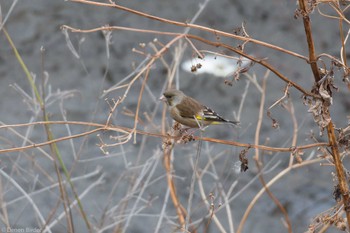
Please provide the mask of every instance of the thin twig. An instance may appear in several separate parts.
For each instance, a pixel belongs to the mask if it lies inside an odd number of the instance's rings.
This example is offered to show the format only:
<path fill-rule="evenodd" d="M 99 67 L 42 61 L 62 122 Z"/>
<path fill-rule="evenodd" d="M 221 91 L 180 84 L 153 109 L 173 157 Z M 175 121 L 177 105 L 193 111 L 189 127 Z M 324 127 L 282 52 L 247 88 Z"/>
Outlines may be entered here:
<path fill-rule="evenodd" d="M 285 169 L 272 178 L 266 185 L 266 187 L 270 187 L 277 181 L 281 179 L 284 175 L 288 174 L 291 170 L 305 166 L 315 163 L 317 163 L 321 160 L 319 159 L 315 159 L 313 160 L 309 160 L 304 162 L 300 164 L 294 164 L 293 166 L 289 166 Z M 246 210 L 238 227 L 237 232 L 237 233 L 241 233 L 243 230 L 244 225 L 247 219 L 249 214 L 251 211 L 253 207 L 266 190 L 266 189 L 264 186 L 256 195 L 250 203 Z"/>
<path fill-rule="evenodd" d="M 309 59 L 311 68 L 314 75 L 315 81 L 317 82 L 321 79 L 319 72 L 317 64 L 315 46 L 314 48 L 314 43 L 312 35 L 311 22 L 310 18 L 307 12 L 308 12 L 307 6 L 308 2 L 307 0 L 299 0 L 299 6 L 301 11 L 304 12 L 303 16 L 303 20 L 305 32 L 307 39 L 308 46 L 309 50 Z"/>
<path fill-rule="evenodd" d="M 253 43 L 273 49 L 282 52 L 302 59 L 308 61 L 306 57 L 294 52 L 285 49 L 271 44 L 254 39 L 236 35 L 234 34 L 225 32 L 207 27 L 189 23 L 185 23 L 167 19 L 155 16 L 139 11 L 130 8 L 124 7 L 114 3 L 112 4 L 98 2 L 94 1 L 82 0 L 70 0 L 73 2 L 88 4 L 96 6 L 110 7 L 125 11 L 134 14 L 147 18 L 165 23 L 188 28 L 187 27 L 200 30 L 209 32 L 215 35 L 223 36 L 240 40 Z"/>
<path fill-rule="evenodd" d="M 266 74 L 263 78 L 262 88 L 263 92 L 261 94 L 261 99 L 259 112 L 258 119 L 255 136 L 255 144 L 260 144 L 260 140 L 259 140 L 264 110 L 265 101 L 266 93 L 266 84 L 268 76 L 268 74 Z M 292 233 L 292 229 L 290 220 L 288 214 L 286 210 L 277 198 L 266 185 L 266 182 L 262 173 L 260 173 L 259 178 L 259 179 L 266 191 L 266 192 L 283 214 L 284 215 L 288 230 L 289 233 Z M 261 160 L 259 156 L 259 150 L 255 148 L 255 154 L 254 159 L 259 172 L 262 170 L 262 164 Z M 288 84 L 285 93 L 286 96 L 288 92 L 288 91 Z"/>
<path fill-rule="evenodd" d="M 97 127 L 97 128 L 86 132 L 65 137 L 57 138 L 53 140 L 40 143 L 37 143 L 25 146 L 6 149 L 1 149 L 0 153 L 12 152 L 25 150 L 27 149 L 40 147 L 48 145 L 51 143 L 63 141 L 74 138 L 78 138 L 82 136 L 92 134 L 101 131 L 109 130 L 128 134 L 135 131 L 130 128 L 119 126 L 111 126 L 107 127 L 103 124 L 85 122 L 69 121 L 52 121 L 48 122 L 35 122 L 26 124 L 4 125 L 0 126 L 0 129 L 5 128 L 18 127 L 22 127 L 32 125 L 58 124 L 87 125 Z M 193 136 L 195 140 L 199 140 L 228 145 L 240 147 L 251 148 L 255 148 L 266 151 L 281 152 L 291 152 L 296 149 L 303 150 L 318 147 L 322 147 L 329 146 L 329 143 L 314 143 L 305 145 L 301 145 L 297 147 L 273 147 L 261 145 L 256 145 L 247 143 L 243 143 L 230 140 L 231 141 L 214 138 L 202 137 Z M 140 130 L 135 130 L 139 134 L 148 135 L 153 137 L 166 138 L 181 139 L 178 137 L 171 137 L 171 136 L 158 133 L 152 133 Z"/>
<path fill-rule="evenodd" d="M 318 98 L 317 95 L 306 90 L 301 86 L 286 77 L 270 64 L 263 59 L 259 59 L 245 53 L 241 50 L 227 44 L 221 43 L 223 42 L 213 41 L 207 40 L 199 36 L 194 35 L 190 34 L 183 34 L 179 33 L 165 32 L 150 30 L 130 28 L 124 27 L 110 26 L 106 26 L 98 28 L 87 30 L 76 29 L 65 25 L 61 27 L 63 27 L 75 32 L 87 33 L 92 32 L 108 30 L 124 30 L 140 32 L 145 33 L 151 33 L 183 37 L 194 39 L 206 44 L 210 45 L 214 47 L 222 47 L 227 49 L 249 59 L 265 67 L 270 70 L 278 77 L 287 83 L 290 83 L 294 87 L 305 95 L 314 97 Z M 146 66 L 150 66 L 154 62 L 152 57 L 152 61 Z M 143 69 L 139 74 L 142 72 L 143 74 Z M 127 86 L 130 87 L 130 85 Z"/>

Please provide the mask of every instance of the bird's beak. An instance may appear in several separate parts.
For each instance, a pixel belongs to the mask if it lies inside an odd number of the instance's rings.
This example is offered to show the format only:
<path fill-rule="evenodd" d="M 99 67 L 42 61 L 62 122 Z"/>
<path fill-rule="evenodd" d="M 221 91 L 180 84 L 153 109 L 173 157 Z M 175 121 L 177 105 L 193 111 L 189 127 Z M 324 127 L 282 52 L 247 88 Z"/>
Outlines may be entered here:
<path fill-rule="evenodd" d="M 162 95 L 159 99 L 160 101 L 165 102 L 166 102 L 166 99 L 164 95 Z"/>

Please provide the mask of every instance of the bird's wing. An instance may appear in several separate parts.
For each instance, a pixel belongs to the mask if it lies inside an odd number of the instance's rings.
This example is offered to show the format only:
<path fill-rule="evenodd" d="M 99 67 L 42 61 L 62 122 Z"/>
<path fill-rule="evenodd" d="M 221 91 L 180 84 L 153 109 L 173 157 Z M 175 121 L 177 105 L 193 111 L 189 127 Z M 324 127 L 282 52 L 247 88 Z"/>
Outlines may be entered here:
<path fill-rule="evenodd" d="M 235 125 L 239 125 L 240 122 L 239 121 L 235 121 L 227 120 L 222 117 L 214 111 L 211 109 L 205 106 L 204 107 L 203 112 L 203 116 L 204 120 L 208 121 L 212 121 L 214 124 L 227 123 Z"/>
<path fill-rule="evenodd" d="M 201 121 L 212 122 L 212 124 L 228 123 L 236 125 L 240 122 L 234 121 L 230 121 L 225 119 L 208 107 L 201 104 L 197 101 L 191 98 L 192 101 L 191 101 L 186 104 L 176 105 L 177 108 L 181 117 L 186 118 L 192 118 L 193 120 L 194 116 L 199 122 Z"/>
<path fill-rule="evenodd" d="M 203 116 L 204 120 L 210 121 L 221 122 L 229 122 L 223 118 L 214 111 L 208 107 L 204 106 L 202 107 L 204 107 L 203 112 Z"/>
<path fill-rule="evenodd" d="M 198 103 L 198 106 L 196 102 L 193 102 L 193 104 L 187 104 L 177 105 L 177 107 L 181 116 L 185 118 L 192 118 L 196 117 L 197 120 L 201 121 L 201 120 L 217 122 L 225 122 L 227 121 L 216 113 L 216 112 L 209 108 Z"/>
<path fill-rule="evenodd" d="M 182 117 L 187 118 L 193 118 L 201 113 L 203 107 L 199 102 L 194 99 L 193 99 L 190 97 L 186 97 L 191 99 L 192 100 L 185 103 L 187 104 L 179 104 L 176 106 L 179 111 L 179 113 Z"/>

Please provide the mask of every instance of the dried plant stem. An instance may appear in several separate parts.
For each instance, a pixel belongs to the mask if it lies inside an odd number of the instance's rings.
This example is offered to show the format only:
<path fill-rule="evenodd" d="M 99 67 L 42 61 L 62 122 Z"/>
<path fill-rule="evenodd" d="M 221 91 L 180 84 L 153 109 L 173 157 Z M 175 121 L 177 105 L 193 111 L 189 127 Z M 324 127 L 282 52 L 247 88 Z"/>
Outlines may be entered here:
<path fill-rule="evenodd" d="M 316 95 L 304 89 L 303 87 L 296 83 L 291 80 L 285 76 L 274 67 L 270 64 L 262 59 L 259 59 L 247 54 L 240 50 L 236 48 L 221 42 L 211 41 L 195 35 L 187 35 L 185 36 L 202 42 L 206 44 L 208 44 L 214 47 L 220 47 L 225 48 L 240 55 L 249 59 L 259 64 L 272 71 L 274 74 L 285 82 L 289 84 L 294 87 L 305 95 L 310 96 L 317 98 L 320 98 Z"/>
<path fill-rule="evenodd" d="M 330 145 L 332 151 L 332 155 L 338 179 L 340 192 L 343 198 L 344 207 L 344 211 L 345 211 L 348 224 L 348 229 L 350 229 L 350 200 L 349 189 L 345 173 L 342 162 L 341 160 L 336 138 L 332 121 L 331 121 L 328 126 L 327 128 Z"/>
<path fill-rule="evenodd" d="M 71 30 L 73 32 L 87 33 L 106 30 L 122 30 L 135 31 L 145 33 L 151 33 L 158 34 L 175 36 L 180 37 L 190 38 L 215 47 L 221 47 L 229 50 L 249 59 L 265 67 L 273 72 L 274 74 L 285 82 L 294 87 L 305 95 L 317 98 L 319 96 L 306 90 L 303 87 L 286 77 L 274 67 L 270 64 L 262 59 L 259 59 L 245 53 L 241 50 L 227 44 L 221 43 L 223 42 L 213 41 L 207 40 L 199 36 L 194 35 L 190 34 L 175 33 L 171 32 L 165 32 L 150 30 L 130 28 L 125 27 L 111 26 L 106 26 L 93 29 L 85 30 L 77 29 L 69 26 L 65 25 L 61 27 Z M 153 65 L 154 60 L 148 63 Z M 160 56 L 155 55 L 155 56 L 152 60 Z M 170 42 L 167 46 L 169 47 Z"/>
<path fill-rule="evenodd" d="M 294 164 L 293 166 L 289 166 L 285 169 L 272 178 L 266 185 L 266 187 L 269 187 L 276 182 L 281 179 L 284 175 L 288 174 L 291 170 L 305 166 L 315 163 L 321 162 L 320 161 L 320 159 L 315 159 L 311 160 L 305 161 L 303 163 L 299 164 Z M 237 233 L 241 233 L 243 229 L 243 227 L 253 207 L 256 203 L 257 201 L 263 194 L 266 190 L 266 189 L 264 186 L 256 195 L 250 203 L 245 212 L 240 223 L 236 232 Z"/>
<path fill-rule="evenodd" d="M 7 179 L 10 183 L 12 183 L 15 188 L 21 193 L 25 196 L 29 203 L 31 204 L 34 211 L 32 214 L 35 214 L 38 219 L 40 225 L 38 226 L 46 226 L 45 220 L 41 212 L 39 207 L 37 206 L 35 202 L 29 195 L 14 179 L 1 169 L 0 170 L 0 175 L 1 175 Z M 50 227 L 46 229 L 46 232 L 52 232 Z"/>
<path fill-rule="evenodd" d="M 271 191 L 267 186 L 262 171 L 262 162 L 260 159 L 259 154 L 259 150 L 255 148 L 255 154 L 254 159 L 260 175 L 259 174 L 259 179 L 264 188 L 265 188 L 266 192 L 273 201 L 281 211 L 283 214 L 285 218 L 286 223 L 287 223 L 288 232 L 291 233 L 292 231 L 291 222 L 289 218 L 288 214 L 286 210 L 277 198 Z M 258 120 L 256 128 L 255 139 L 255 144 L 260 144 L 260 140 L 259 140 L 264 110 L 266 93 L 266 84 L 268 76 L 268 71 L 263 78 L 262 83 L 262 88 L 260 106 Z M 286 95 L 288 88 L 286 88 L 286 90 L 285 95 Z"/>
<path fill-rule="evenodd" d="M 218 229 L 219 230 L 215 232 L 227 233 L 226 232 L 225 228 L 220 221 L 221 220 L 216 214 L 211 203 L 209 203 L 205 189 L 205 185 L 204 187 L 202 178 L 203 174 L 202 172 L 201 176 L 197 170 L 196 174 L 197 176 L 199 193 L 201 196 L 202 200 L 205 204 L 209 212 L 211 212 L 211 217 L 210 215 L 209 220 L 206 227 L 206 231 L 211 232 L 209 231 L 208 231 L 211 218 L 216 225 Z M 233 227 L 232 221 L 229 222 L 231 231 L 229 232 L 234 232 Z M 228 200 L 226 195 L 224 195 L 226 203 L 228 203 Z M 232 216 L 229 214 L 228 215 L 228 219 L 231 220 Z M 231 209 L 228 207 L 225 209 L 229 211 L 226 212 L 229 213 L 230 213 L 231 212 L 227 209 Z M 224 193 L 223 190 L 222 193 Z"/>
<path fill-rule="evenodd" d="M 181 204 L 178 198 L 176 191 L 176 186 L 175 186 L 172 173 L 173 173 L 171 158 L 172 149 L 168 149 L 164 151 L 164 166 L 167 172 L 167 180 L 171 198 L 177 213 L 179 224 L 181 229 L 185 229 L 186 210 L 185 209 Z"/>
<path fill-rule="evenodd" d="M 201 154 L 202 144 L 202 140 L 198 141 L 195 159 L 193 166 L 193 173 L 192 175 L 190 187 L 189 194 L 187 209 L 187 215 L 185 220 L 186 220 L 185 230 L 188 231 L 189 229 L 189 228 L 192 206 L 193 197 L 195 192 L 194 188 L 195 186 L 198 166 L 199 160 Z M 200 132 L 200 136 L 201 138 L 203 133 L 201 130 Z M 195 233 L 197 231 L 193 232 Z"/>
<path fill-rule="evenodd" d="M 43 112 L 43 120 L 49 123 L 49 118 L 45 111 L 45 103 L 44 98 L 42 98 L 36 86 L 36 84 L 32 75 L 21 57 L 21 56 L 12 40 L 10 36 L 5 28 L 2 29 L 8 41 L 11 46 L 16 57 L 27 77 L 28 80 L 34 92 L 35 98 L 36 103 L 40 106 L 40 108 Z M 53 142 L 50 146 L 51 151 L 53 155 L 54 155 L 63 171 L 75 197 L 79 207 L 81 214 L 89 232 L 92 232 L 91 229 L 90 223 L 83 208 L 82 204 L 75 190 L 73 183 L 71 182 L 70 175 L 63 161 L 60 151 L 55 142 Z M 44 125 L 48 141 L 53 141 L 55 140 L 50 128 L 50 125 Z M 66 221 L 70 222 L 73 217 L 66 217 L 71 219 Z M 58 165 L 55 171 L 59 172 Z M 71 231 L 75 230 L 69 227 Z M 54 162 L 56 166 L 56 159 Z M 64 198 L 64 195 L 60 196 Z M 67 224 L 70 225 L 70 223 Z"/>
<path fill-rule="evenodd" d="M 0 129 L 5 128 L 20 127 L 33 125 L 56 124 L 65 124 L 91 126 L 97 127 L 98 128 L 88 131 L 82 133 L 54 139 L 53 140 L 40 143 L 37 143 L 25 146 L 6 149 L 1 149 L 0 153 L 21 151 L 23 150 L 45 146 L 55 142 L 63 141 L 95 133 L 102 131 L 109 130 L 126 134 L 128 134 L 134 130 L 130 128 L 119 126 L 110 126 L 106 127 L 105 124 L 101 124 L 89 122 L 67 121 L 50 121 L 46 122 L 40 121 L 42 122 L 24 123 L 25 124 L 6 125 L 0 126 Z M 296 150 L 296 149 L 301 150 L 314 148 L 319 147 L 329 146 L 329 143 L 316 143 L 304 145 L 301 145 L 297 147 L 274 147 L 261 145 L 257 145 L 246 143 L 242 143 L 230 140 L 231 141 L 214 138 L 202 137 L 193 136 L 195 140 L 199 140 L 216 143 L 234 146 L 240 147 L 251 148 L 255 148 L 266 151 L 279 152 L 292 152 Z M 180 138 L 162 134 L 158 133 L 153 133 L 147 132 L 140 130 L 135 130 L 139 134 L 148 135 L 153 137 L 166 138 L 180 139 Z"/>
<path fill-rule="evenodd" d="M 50 145 L 50 149 L 52 156 L 55 160 L 54 161 L 54 165 L 59 185 L 60 195 L 63 206 L 64 207 L 65 215 L 67 223 L 67 230 L 69 233 L 73 233 L 74 231 L 74 227 L 72 213 L 71 209 L 69 208 L 70 204 L 69 196 L 68 196 L 66 188 L 67 187 L 62 184 L 62 178 L 60 170 L 56 160 L 56 158 L 59 163 L 59 156 L 61 156 L 57 153 L 58 149 L 55 143 L 51 144 Z M 40 102 L 43 118 L 45 121 L 49 121 L 49 117 L 47 113 L 46 112 L 46 103 L 45 98 L 46 100 L 45 85 L 44 70 L 42 70 L 42 95 L 41 97 L 42 101 L 40 101 Z M 51 131 L 50 125 L 46 124 L 44 127 L 47 139 L 49 141 L 53 139 L 53 135 Z M 44 68 L 44 59 L 43 57 L 44 49 L 41 50 L 42 54 L 42 69 Z M 57 208 L 56 207 L 52 213 L 52 217 L 55 212 L 56 212 Z M 48 220 L 51 218 L 49 216 Z M 48 224 L 48 221 L 45 223 Z M 42 227 L 45 228 L 46 226 Z"/>
<path fill-rule="evenodd" d="M 297 143 L 298 135 L 298 123 L 295 114 L 294 106 L 293 105 L 293 101 L 292 103 L 291 98 L 288 98 L 288 103 L 287 110 L 290 114 L 292 119 L 293 127 L 293 134 L 292 143 L 292 147 L 296 147 Z M 291 166 L 293 165 L 294 157 L 291 153 L 289 164 L 289 166 Z"/>
<path fill-rule="evenodd" d="M 331 120 L 327 127 L 328 138 L 330 146 L 332 151 L 332 155 L 338 180 L 339 184 L 339 188 L 341 193 L 344 205 L 344 210 L 346 214 L 348 230 L 350 229 L 350 200 L 349 189 L 342 162 L 340 156 L 339 150 L 332 120 Z M 316 83 L 322 79 L 319 73 L 315 52 L 314 44 L 312 36 L 311 26 L 311 22 L 308 13 L 309 12 L 307 8 L 308 1 L 304 0 L 299 0 L 299 5 L 300 9 L 303 14 L 303 19 L 306 36 L 309 49 L 309 57 L 311 68 L 313 72 L 315 81 Z M 332 117 L 328 116 L 330 119 Z"/>
<path fill-rule="evenodd" d="M 307 36 L 307 40 L 309 51 L 309 59 L 311 68 L 315 78 L 316 83 L 317 82 L 320 80 L 320 76 L 318 68 L 317 63 L 315 52 L 314 43 L 312 35 L 311 25 L 311 21 L 309 16 L 307 13 L 308 9 L 307 8 L 308 1 L 306 0 L 299 0 L 299 4 L 301 11 L 305 13 L 303 16 L 303 20 L 305 32 L 306 38 Z"/>
<path fill-rule="evenodd" d="M 140 107 L 141 103 L 142 97 L 144 90 L 146 84 L 149 76 L 149 69 L 146 69 L 145 74 L 144 80 L 143 80 L 140 92 L 139 91 L 139 96 L 138 100 L 137 105 L 135 116 L 134 123 L 134 129 L 136 129 L 137 128 L 139 112 Z M 134 142 L 136 145 L 136 130 L 134 133 Z"/>
<path fill-rule="evenodd" d="M 255 43 L 256 44 L 276 50 L 302 59 L 308 61 L 307 57 L 299 54 L 271 44 L 248 37 L 240 36 L 211 28 L 194 24 L 188 23 L 179 22 L 179 21 L 170 20 L 152 15 L 139 11 L 129 8 L 113 3 L 110 4 L 93 1 L 83 0 L 71 0 L 72 2 L 76 2 L 86 4 L 97 6 L 106 7 L 116 8 L 134 14 L 147 18 L 165 23 L 183 27 L 196 29 L 209 32 L 215 35 L 229 37 L 227 38 L 232 38 L 247 42 Z"/>

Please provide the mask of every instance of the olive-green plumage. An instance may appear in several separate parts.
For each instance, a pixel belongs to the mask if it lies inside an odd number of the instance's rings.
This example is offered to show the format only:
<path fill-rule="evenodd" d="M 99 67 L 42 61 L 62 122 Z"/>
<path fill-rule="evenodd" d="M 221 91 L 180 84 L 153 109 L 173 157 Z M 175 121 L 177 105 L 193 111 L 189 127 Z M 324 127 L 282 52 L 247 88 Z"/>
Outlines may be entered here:
<path fill-rule="evenodd" d="M 196 100 L 186 95 L 181 91 L 174 89 L 169 89 L 164 92 L 161 99 L 165 101 L 168 106 L 169 111 L 172 118 L 179 123 L 186 126 L 193 128 L 197 128 L 201 126 L 207 126 L 211 124 L 229 124 L 236 125 L 240 123 L 237 121 L 230 121 L 223 118 L 211 109 L 200 103 Z"/>

